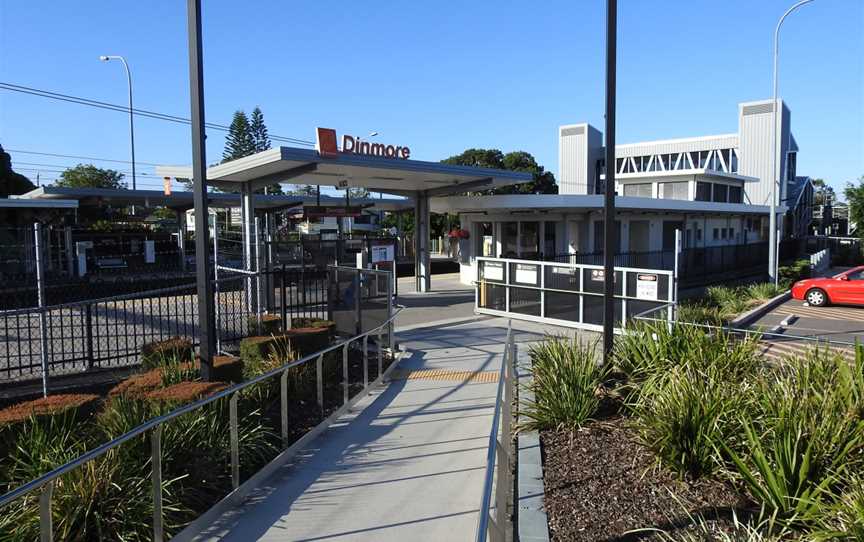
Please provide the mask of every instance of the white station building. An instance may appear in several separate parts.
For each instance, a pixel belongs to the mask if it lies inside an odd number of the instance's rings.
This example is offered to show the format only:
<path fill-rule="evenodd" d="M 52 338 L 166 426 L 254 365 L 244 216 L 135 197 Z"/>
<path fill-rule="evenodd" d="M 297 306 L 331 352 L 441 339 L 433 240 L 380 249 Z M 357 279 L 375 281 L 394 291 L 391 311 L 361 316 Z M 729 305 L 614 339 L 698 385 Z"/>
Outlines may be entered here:
<path fill-rule="evenodd" d="M 619 254 L 671 253 L 674 249 L 676 230 L 681 230 L 683 249 L 753 244 L 752 250 L 767 250 L 773 160 L 778 160 L 779 186 L 776 203 L 781 229 L 788 235 L 806 233 L 812 195 L 809 178 L 795 175 L 798 147 L 792 134 L 790 110 L 782 103 L 778 121 L 779 153 L 772 157 L 772 100 L 738 104 L 738 131 L 736 133 L 616 145 L 616 205 Z M 467 284 L 476 279 L 475 258 L 481 256 L 547 260 L 602 253 L 603 240 L 603 188 L 605 165 L 602 133 L 589 123 L 563 125 L 559 129 L 559 195 L 536 195 L 454 196 L 431 199 L 432 212 L 459 214 L 462 226 L 470 236 L 460 244 L 461 280 Z"/>

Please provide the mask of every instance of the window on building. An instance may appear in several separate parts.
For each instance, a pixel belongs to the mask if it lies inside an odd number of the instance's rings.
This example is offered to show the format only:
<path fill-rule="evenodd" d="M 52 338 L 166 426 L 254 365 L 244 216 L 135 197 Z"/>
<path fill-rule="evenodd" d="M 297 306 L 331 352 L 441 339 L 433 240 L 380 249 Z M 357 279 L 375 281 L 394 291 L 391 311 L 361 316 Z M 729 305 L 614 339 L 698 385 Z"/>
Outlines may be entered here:
<path fill-rule="evenodd" d="M 724 227 L 725 228 L 721 228 L 721 239 L 725 240 L 727 239 L 728 229 Z"/>
<path fill-rule="evenodd" d="M 713 240 L 719 240 L 720 236 L 719 228 L 713 228 Z"/>
<path fill-rule="evenodd" d="M 688 190 L 689 189 L 688 182 L 666 182 L 660 184 L 660 197 L 664 199 L 688 200 Z"/>
<path fill-rule="evenodd" d="M 696 238 L 697 242 L 701 242 L 703 238 L 703 232 L 701 228 L 697 228 L 696 231 Z"/>
<path fill-rule="evenodd" d="M 605 227 L 604 221 L 600 220 L 594 222 L 594 252 L 601 253 L 604 251 Z M 616 219 L 614 227 L 616 232 L 615 251 L 616 255 L 620 253 L 621 241 L 621 222 Z"/>
<path fill-rule="evenodd" d="M 696 188 L 695 201 L 711 201 L 711 183 L 705 182 L 696 182 Z"/>
<path fill-rule="evenodd" d="M 721 170 L 721 163 L 719 157 L 719 151 L 708 151 L 711 157 L 709 161 L 709 169 L 716 170 Z"/>
<path fill-rule="evenodd" d="M 624 196 L 635 197 L 645 197 L 649 198 L 652 197 L 652 183 L 638 183 L 636 184 L 624 184 L 623 190 Z"/>
<path fill-rule="evenodd" d="M 501 247 L 502 253 L 499 257 L 512 258 L 516 258 L 518 255 L 517 239 L 518 235 L 518 222 L 503 222 L 501 226 L 502 232 Z"/>
<path fill-rule="evenodd" d="M 648 169 L 653 172 L 654 171 L 661 171 L 662 169 L 660 165 L 661 158 L 659 154 L 650 158 Z"/>
<path fill-rule="evenodd" d="M 624 158 L 617 158 L 616 161 L 616 171 L 620 173 L 623 173 Z"/>
<path fill-rule="evenodd" d="M 682 165 L 681 169 L 693 169 L 698 166 L 698 153 L 692 152 L 687 152 L 682 157 Z"/>
<path fill-rule="evenodd" d="M 729 231 L 729 239 L 731 240 L 735 240 L 735 232 L 734 228 L 730 228 Z"/>
<path fill-rule="evenodd" d="M 713 189 L 713 194 L 712 201 L 717 202 L 728 202 L 728 198 L 729 186 L 724 184 L 714 184 Z"/>
<path fill-rule="evenodd" d="M 476 223 L 476 229 L 475 242 L 478 243 L 477 252 L 480 256 L 489 257 L 494 257 L 495 244 L 494 241 L 494 228 L 492 222 L 482 222 L 480 223 Z"/>
<path fill-rule="evenodd" d="M 738 186 L 729 186 L 729 203 L 739 203 L 737 204 L 743 203 L 743 192 L 742 187 Z"/>
<path fill-rule="evenodd" d="M 738 157 L 736 149 L 731 149 L 730 172 L 733 173 L 738 173 Z"/>

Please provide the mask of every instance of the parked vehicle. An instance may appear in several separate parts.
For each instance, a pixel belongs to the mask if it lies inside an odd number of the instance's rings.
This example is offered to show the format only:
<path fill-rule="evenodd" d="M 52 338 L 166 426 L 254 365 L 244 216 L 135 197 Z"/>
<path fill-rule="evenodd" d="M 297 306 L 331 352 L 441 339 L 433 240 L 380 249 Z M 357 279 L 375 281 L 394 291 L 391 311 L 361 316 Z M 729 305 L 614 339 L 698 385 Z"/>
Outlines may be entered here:
<path fill-rule="evenodd" d="M 794 284 L 791 291 L 793 298 L 805 301 L 812 306 L 823 306 L 829 304 L 864 305 L 864 266 L 859 266 L 831 277 L 812 278 L 799 281 Z"/>

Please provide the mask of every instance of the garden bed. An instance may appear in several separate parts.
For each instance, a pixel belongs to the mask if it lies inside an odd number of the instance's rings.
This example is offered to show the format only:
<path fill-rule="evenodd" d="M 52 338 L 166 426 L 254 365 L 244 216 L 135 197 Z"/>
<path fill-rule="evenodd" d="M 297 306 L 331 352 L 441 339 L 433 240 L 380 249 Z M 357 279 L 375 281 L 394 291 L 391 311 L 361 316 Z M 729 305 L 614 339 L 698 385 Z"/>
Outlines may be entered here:
<path fill-rule="evenodd" d="M 544 454 L 545 501 L 552 541 L 634 540 L 656 536 L 650 531 L 632 532 L 637 529 L 656 527 L 671 533 L 693 527 L 693 519 L 701 515 L 719 528 L 732 526 L 733 511 L 741 518 L 747 516 L 752 504 L 727 483 L 708 479 L 691 480 L 678 478 L 673 472 L 657 465 L 654 455 L 640 444 L 624 417 L 616 414 L 602 420 L 593 422 L 574 432 L 565 429 L 543 431 L 540 436 Z"/>
<path fill-rule="evenodd" d="M 666 541 L 781 541 L 864 540 L 864 347 L 858 347 L 853 361 L 826 349 L 817 349 L 770 364 L 761 356 L 758 339 L 736 337 L 719 330 L 709 334 L 693 326 L 639 325 L 617 338 L 612 364 L 600 365 L 597 345 L 561 337 L 549 337 L 531 347 L 534 399 L 519 406 L 522 427 L 540 431 L 544 470 L 545 506 L 553 541 L 656 539 Z"/>

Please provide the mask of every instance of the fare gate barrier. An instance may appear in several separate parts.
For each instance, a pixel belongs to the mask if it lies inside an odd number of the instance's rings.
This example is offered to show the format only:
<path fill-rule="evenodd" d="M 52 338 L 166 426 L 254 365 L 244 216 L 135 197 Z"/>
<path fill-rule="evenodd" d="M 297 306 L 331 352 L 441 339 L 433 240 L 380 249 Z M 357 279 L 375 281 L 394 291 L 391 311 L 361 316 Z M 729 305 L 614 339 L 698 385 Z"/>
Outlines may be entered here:
<path fill-rule="evenodd" d="M 602 266 L 570 263 L 562 263 L 485 257 L 476 259 L 477 277 L 475 284 L 475 311 L 479 313 L 600 331 L 603 325 L 604 271 Z M 617 326 L 641 313 L 676 302 L 677 283 L 674 270 L 615 267 L 615 320 Z M 666 317 L 671 320 L 673 313 L 671 306 L 666 311 Z"/>

